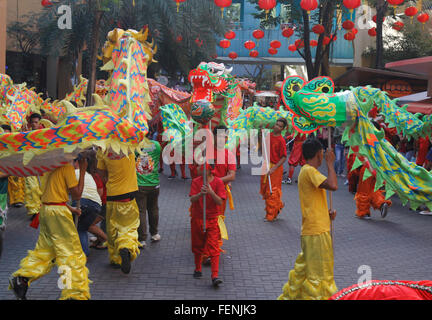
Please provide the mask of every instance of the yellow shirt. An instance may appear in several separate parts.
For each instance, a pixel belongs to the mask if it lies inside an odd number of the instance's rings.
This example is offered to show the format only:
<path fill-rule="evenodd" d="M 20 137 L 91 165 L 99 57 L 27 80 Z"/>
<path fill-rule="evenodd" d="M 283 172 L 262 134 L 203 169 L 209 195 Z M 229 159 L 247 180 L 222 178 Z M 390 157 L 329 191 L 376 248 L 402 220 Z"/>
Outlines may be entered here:
<path fill-rule="evenodd" d="M 107 191 L 107 196 L 115 196 L 133 192 L 138 190 L 138 186 L 136 172 L 136 166 L 135 157 L 132 153 L 128 157 L 124 157 L 120 159 L 113 160 L 104 155 L 98 157 L 98 163 L 97 168 L 103 170 L 108 170 L 108 180 L 106 185 Z"/>
<path fill-rule="evenodd" d="M 41 199 L 43 203 L 61 203 L 69 201 L 69 189 L 76 187 L 78 185 L 78 181 L 75 175 L 75 170 L 71 163 L 61 167 L 54 170 L 54 171 L 45 173 L 42 177 L 41 182 L 41 187 L 42 195 Z"/>
<path fill-rule="evenodd" d="M 327 178 L 315 168 L 307 164 L 301 169 L 298 179 L 298 184 L 300 204 L 302 212 L 302 235 L 316 235 L 330 231 L 330 221 L 327 202 L 326 191 L 325 189 L 319 187 Z"/>

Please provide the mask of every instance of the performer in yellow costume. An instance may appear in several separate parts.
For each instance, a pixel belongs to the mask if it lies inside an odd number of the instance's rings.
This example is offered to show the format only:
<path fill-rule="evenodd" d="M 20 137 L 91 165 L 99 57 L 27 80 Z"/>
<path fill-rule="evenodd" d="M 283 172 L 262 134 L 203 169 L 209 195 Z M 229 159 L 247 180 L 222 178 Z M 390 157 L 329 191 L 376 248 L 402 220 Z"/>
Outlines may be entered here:
<path fill-rule="evenodd" d="M 298 180 L 299 195 L 302 214 L 302 221 L 301 244 L 302 251 L 298 256 L 294 268 L 289 274 L 289 279 L 283 288 L 283 293 L 279 296 L 278 300 L 325 300 L 331 297 L 337 290 L 333 274 L 333 263 L 334 265 L 332 242 L 330 231 L 331 221 L 336 217 L 336 212 L 328 209 L 325 189 L 333 191 L 337 190 L 337 179 L 334 167 L 335 156 L 332 150 L 326 151 L 326 160 L 329 177 L 327 178 L 318 171 L 323 159 L 323 147 L 317 139 L 307 140 L 303 143 L 303 153 L 306 163 L 301 169 Z"/>
<path fill-rule="evenodd" d="M 83 191 L 84 181 L 84 176 L 87 164 L 86 160 L 81 160 L 80 165 L 80 176 L 77 182 L 73 165 L 68 164 L 44 175 L 41 180 L 42 190 L 42 206 L 40 212 L 40 234 L 34 250 L 28 252 L 27 256 L 20 263 L 21 268 L 13 274 L 9 288 L 13 290 L 18 299 L 25 300 L 28 287 L 35 280 L 50 272 L 55 263 L 63 273 L 62 280 L 64 286 L 60 300 L 90 300 L 88 272 L 86 265 L 86 257 L 82 249 L 70 208 L 66 203 L 69 199 L 69 192 L 74 200 L 79 200 Z"/>
<path fill-rule="evenodd" d="M 25 178 L 22 177 L 10 176 L 8 178 L 8 186 L 9 202 L 11 206 L 20 207 L 24 204 L 24 200 L 25 194 L 24 190 L 25 188 Z"/>
<path fill-rule="evenodd" d="M 106 229 L 108 240 L 108 249 L 111 265 L 116 266 L 121 265 L 121 269 L 123 273 L 129 273 L 131 268 L 131 263 L 139 255 L 138 228 L 140 224 L 139 215 L 139 210 L 135 198 L 135 194 L 138 190 L 138 186 L 136 172 L 136 165 L 134 153 L 128 156 L 119 157 L 111 154 L 105 155 L 98 153 L 98 163 L 97 167 L 101 176 L 106 183 L 107 192 L 106 215 Z"/>
<path fill-rule="evenodd" d="M 34 176 L 30 176 L 25 178 L 25 206 L 27 210 L 27 214 L 31 216 L 38 214 L 42 205 L 41 199 L 42 193 L 40 186 L 38 177 Z"/>

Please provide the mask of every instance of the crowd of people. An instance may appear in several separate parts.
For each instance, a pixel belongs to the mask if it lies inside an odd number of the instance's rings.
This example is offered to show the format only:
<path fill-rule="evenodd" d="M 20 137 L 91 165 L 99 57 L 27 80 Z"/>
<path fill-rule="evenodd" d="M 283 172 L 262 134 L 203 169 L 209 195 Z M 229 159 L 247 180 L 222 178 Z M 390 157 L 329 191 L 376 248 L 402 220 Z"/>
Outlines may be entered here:
<path fill-rule="evenodd" d="M 24 187 L 26 196 L 20 201 L 15 201 L 13 193 L 16 186 L 9 190 L 9 203 L 17 206 L 24 203 L 31 218 L 31 226 L 40 229 L 36 245 L 20 263 L 20 268 L 11 276 L 10 287 L 18 299 L 25 299 L 30 284 L 49 272 L 55 264 L 69 268 L 71 277 L 69 286 L 63 289 L 61 299 L 90 299 L 89 278 L 86 263 L 91 248 L 108 251 L 109 264 L 126 274 L 130 273 L 132 262 L 140 255 L 140 248 L 146 247 L 148 235 L 152 242 L 160 241 L 159 226 L 159 216 L 160 174 L 163 169 L 162 152 L 163 146 L 155 128 L 149 135 L 151 143 L 138 154 L 120 155 L 91 148 L 84 151 L 71 163 L 47 173 L 40 177 L 26 177 Z M 365 166 L 351 170 L 355 160 L 348 152 L 342 141 L 343 129 L 323 130 L 317 135 L 293 134 L 282 135 L 287 126 L 287 120 L 282 118 L 277 120 L 268 138 L 261 140 L 260 149 L 265 161 L 260 182 L 260 193 L 265 203 L 264 222 L 276 222 L 283 207 L 282 184 L 292 184 L 295 168 L 301 167 L 297 180 L 302 216 L 301 251 L 279 299 L 327 299 L 337 291 L 333 276 L 333 253 L 331 233 L 331 226 L 337 212 L 328 204 L 326 190 L 334 191 L 338 189 L 338 176 L 345 177 L 350 192 L 354 193 L 357 209 L 355 215 L 361 219 L 370 219 L 370 207 L 380 210 L 383 219 L 392 203 L 384 197 L 382 190 L 375 190 L 375 176 L 363 180 Z M 224 221 L 227 202 L 233 211 L 233 201 L 230 187 L 235 180 L 238 167 L 237 155 L 225 149 L 228 131 L 223 125 L 213 129 L 214 153 L 203 163 L 189 165 L 192 180 L 189 194 L 190 200 L 190 218 L 191 248 L 194 258 L 193 278 L 202 278 L 202 265 L 210 265 L 212 286 L 217 287 L 223 282 L 219 273 L 219 263 L 223 240 L 228 238 Z M 427 167 L 432 163 L 432 151 L 429 139 L 410 141 L 394 133 L 382 123 L 375 122 L 378 128 L 383 128 L 391 142 L 409 160 L 416 160 L 418 164 Z M 7 207 L 8 182 L 18 177 L 9 177 L 0 173 L 0 228 L 4 228 L 4 223 Z M 36 114 L 30 117 L 30 130 L 39 129 L 41 116 Z M 318 171 L 324 161 L 328 172 L 328 177 Z M 177 176 L 175 164 L 170 164 L 171 178 Z M 182 179 L 186 179 L 185 164 L 181 164 Z M 11 131 L 7 126 L 3 126 L 3 131 Z M 288 172 L 283 170 L 287 161 Z"/>

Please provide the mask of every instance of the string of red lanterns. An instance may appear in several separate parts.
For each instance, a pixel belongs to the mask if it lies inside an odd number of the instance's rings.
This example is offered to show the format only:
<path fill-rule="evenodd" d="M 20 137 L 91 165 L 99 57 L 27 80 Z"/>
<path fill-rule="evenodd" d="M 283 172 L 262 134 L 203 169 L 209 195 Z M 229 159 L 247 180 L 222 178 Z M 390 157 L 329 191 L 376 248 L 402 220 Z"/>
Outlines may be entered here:
<path fill-rule="evenodd" d="M 273 9 L 276 5 L 276 0 L 259 0 L 258 3 L 258 7 L 259 5 L 260 9 L 265 10 L 266 14 L 266 19 L 267 21 L 269 11 Z"/>
<path fill-rule="evenodd" d="M 318 4 L 317 0 L 301 0 L 300 5 L 303 10 L 307 11 L 308 14 L 310 14 L 310 12 L 318 8 Z"/>
<path fill-rule="evenodd" d="M 231 6 L 232 2 L 232 0 L 214 0 L 215 5 L 221 8 L 222 19 L 224 15 L 224 9 L 227 7 Z"/>
<path fill-rule="evenodd" d="M 230 30 L 231 31 L 226 32 L 224 36 L 225 36 L 226 39 L 231 40 L 235 38 L 236 37 L 236 33 L 234 31 Z"/>
<path fill-rule="evenodd" d="M 244 45 L 245 48 L 250 51 L 250 50 L 254 49 L 256 45 L 254 44 L 256 43 L 250 40 L 249 40 L 245 42 Z"/>

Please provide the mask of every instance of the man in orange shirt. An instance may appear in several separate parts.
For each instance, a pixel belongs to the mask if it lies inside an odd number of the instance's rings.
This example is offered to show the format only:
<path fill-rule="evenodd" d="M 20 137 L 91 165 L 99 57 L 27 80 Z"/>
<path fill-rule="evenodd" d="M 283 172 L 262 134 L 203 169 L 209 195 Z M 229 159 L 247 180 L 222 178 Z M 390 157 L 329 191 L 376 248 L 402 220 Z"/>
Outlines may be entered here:
<path fill-rule="evenodd" d="M 272 221 L 276 220 L 278 215 L 284 206 L 284 204 L 281 199 L 282 197 L 282 192 L 283 164 L 287 158 L 286 142 L 280 133 L 287 127 L 287 119 L 281 118 L 276 121 L 273 131 L 270 135 L 270 145 L 265 149 L 264 147 L 262 153 L 270 167 L 267 173 L 261 176 L 261 180 L 260 193 L 265 201 L 266 207 L 265 206 L 266 214 L 265 221 Z M 270 190 L 269 178 L 270 176 L 271 184 L 271 188 Z"/>
<path fill-rule="evenodd" d="M 111 265 L 115 267 L 120 265 L 123 273 L 128 274 L 131 268 L 131 263 L 139 255 L 138 228 L 140 224 L 139 211 L 135 198 L 138 187 L 136 172 L 136 164 L 135 155 L 131 153 L 127 156 L 119 156 L 109 153 L 105 155 L 98 154 L 98 161 L 97 168 L 103 180 L 106 181 L 107 196 L 106 209 L 106 225 L 108 250 Z"/>
<path fill-rule="evenodd" d="M 49 273 L 55 263 L 65 271 L 66 285 L 62 291 L 61 300 L 86 300 L 90 299 L 88 272 L 86 265 L 86 257 L 81 246 L 79 236 L 72 217 L 71 209 L 75 214 L 80 214 L 80 211 L 67 205 L 70 193 L 73 200 L 80 200 L 84 185 L 84 177 L 88 161 L 84 159 L 79 162 L 80 175 L 77 181 L 73 164 L 68 164 L 53 171 L 45 173 L 41 180 L 42 198 L 42 206 L 40 212 L 40 234 L 34 250 L 29 252 L 26 258 L 21 261 L 21 268 L 13 274 L 9 287 L 19 300 L 25 300 L 28 287 L 30 283 Z"/>

